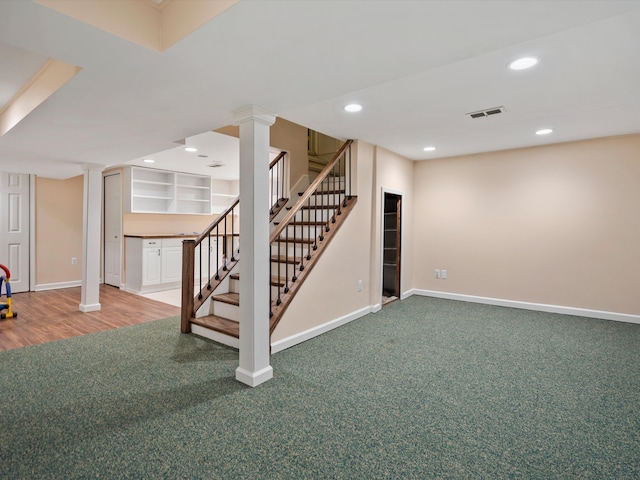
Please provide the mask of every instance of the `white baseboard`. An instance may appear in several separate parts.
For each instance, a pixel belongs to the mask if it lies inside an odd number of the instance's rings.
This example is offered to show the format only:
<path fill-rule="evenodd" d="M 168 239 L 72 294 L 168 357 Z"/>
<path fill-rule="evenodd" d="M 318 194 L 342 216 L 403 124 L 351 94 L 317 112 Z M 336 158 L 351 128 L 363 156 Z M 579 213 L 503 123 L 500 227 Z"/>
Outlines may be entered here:
<path fill-rule="evenodd" d="M 371 313 L 375 313 L 379 312 L 382 308 L 382 306 L 381 302 L 370 307 L 371 309 Z"/>
<path fill-rule="evenodd" d="M 413 290 L 408 290 L 410 291 L 403 292 L 401 293 L 400 300 L 403 300 L 413 295 Z"/>
<path fill-rule="evenodd" d="M 240 367 L 236 368 L 236 380 L 237 380 L 251 387 L 255 387 L 273 378 L 273 370 L 270 365 L 260 370 L 255 372 L 249 371 Z"/>
<path fill-rule="evenodd" d="M 429 290 L 413 289 L 407 292 L 407 296 L 414 295 L 426 296 L 447 299 L 500 306 L 570 315 L 639 324 L 640 324 L 640 316 L 628 314 L 571 307 L 501 299 L 435 291 Z"/>
<path fill-rule="evenodd" d="M 78 287 L 82 285 L 82 280 L 75 280 L 77 281 L 60 282 L 44 284 L 39 284 L 35 285 L 34 291 L 42 291 L 58 289 L 69 288 L 74 287 Z"/>
<path fill-rule="evenodd" d="M 272 343 L 271 346 L 271 353 L 273 354 L 281 351 L 306 341 L 364 316 L 372 312 L 372 308 L 369 306 L 361 309 L 318 326 Z"/>
<path fill-rule="evenodd" d="M 101 305 L 100 303 L 97 303 L 93 304 L 79 304 L 79 310 L 84 313 L 87 313 L 101 310 Z"/>

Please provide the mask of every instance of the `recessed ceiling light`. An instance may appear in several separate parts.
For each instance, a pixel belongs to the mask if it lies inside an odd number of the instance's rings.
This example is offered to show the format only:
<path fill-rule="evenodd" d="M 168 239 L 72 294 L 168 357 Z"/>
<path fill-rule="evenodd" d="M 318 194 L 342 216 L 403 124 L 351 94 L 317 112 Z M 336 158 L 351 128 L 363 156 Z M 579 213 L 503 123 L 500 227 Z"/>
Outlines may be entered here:
<path fill-rule="evenodd" d="M 197 152 L 197 148 L 193 147 L 186 147 L 183 149 L 187 152 Z"/>
<path fill-rule="evenodd" d="M 353 113 L 354 112 L 358 112 L 362 110 L 362 106 L 358 104 L 348 104 L 350 105 L 346 105 L 344 108 L 345 111 Z"/>
<path fill-rule="evenodd" d="M 144 159 L 143 161 L 146 163 L 155 163 L 155 160 L 151 159 Z"/>
<path fill-rule="evenodd" d="M 530 68 L 536 65 L 540 61 L 534 57 L 524 57 L 513 61 L 508 64 L 509 68 L 513 70 L 521 70 Z"/>
<path fill-rule="evenodd" d="M 535 132 L 537 136 L 538 135 L 545 135 L 549 134 L 553 132 L 553 129 L 549 128 L 543 128 L 545 129 L 540 129 Z"/>
<path fill-rule="evenodd" d="M 428 147 L 424 147 L 423 150 L 427 152 L 435 151 L 436 149 L 436 147 L 434 146 L 426 146 Z"/>

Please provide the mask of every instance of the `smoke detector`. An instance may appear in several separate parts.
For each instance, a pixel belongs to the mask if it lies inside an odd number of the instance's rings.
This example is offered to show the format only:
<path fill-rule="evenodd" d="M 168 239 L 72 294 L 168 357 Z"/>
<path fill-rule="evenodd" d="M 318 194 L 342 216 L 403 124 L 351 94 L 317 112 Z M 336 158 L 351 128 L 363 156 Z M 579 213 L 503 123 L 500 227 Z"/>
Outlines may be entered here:
<path fill-rule="evenodd" d="M 214 162 L 206 166 L 213 168 L 218 168 L 224 166 L 225 164 L 221 162 Z"/>
<path fill-rule="evenodd" d="M 485 118 L 491 116 L 503 113 L 507 110 L 502 106 L 494 107 L 474 112 L 468 113 L 465 115 L 473 119 L 481 118 Z"/>

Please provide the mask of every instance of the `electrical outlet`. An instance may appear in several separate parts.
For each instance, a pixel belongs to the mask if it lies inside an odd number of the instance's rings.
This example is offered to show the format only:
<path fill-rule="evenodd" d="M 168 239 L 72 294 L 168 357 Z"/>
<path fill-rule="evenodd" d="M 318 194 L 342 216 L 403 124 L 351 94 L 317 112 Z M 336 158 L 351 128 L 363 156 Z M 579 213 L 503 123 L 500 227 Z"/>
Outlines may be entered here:
<path fill-rule="evenodd" d="M 442 269 L 441 272 L 441 278 L 443 279 L 447 279 L 447 271 L 446 269 Z"/>
<path fill-rule="evenodd" d="M 76 257 L 72 257 L 71 260 L 71 265 L 77 265 L 77 259 Z"/>
<path fill-rule="evenodd" d="M 440 278 L 440 271 L 439 269 L 435 269 L 435 278 L 438 279 Z"/>
<path fill-rule="evenodd" d="M 361 292 L 363 287 L 362 284 L 362 280 L 359 280 L 358 282 L 357 289 L 358 287 L 358 292 Z"/>

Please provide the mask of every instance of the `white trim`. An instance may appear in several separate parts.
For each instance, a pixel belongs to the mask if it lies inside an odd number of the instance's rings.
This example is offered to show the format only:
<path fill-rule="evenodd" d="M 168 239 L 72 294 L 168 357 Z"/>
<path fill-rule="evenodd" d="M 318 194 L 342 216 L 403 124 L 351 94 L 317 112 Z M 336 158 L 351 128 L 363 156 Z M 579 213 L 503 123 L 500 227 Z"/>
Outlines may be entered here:
<path fill-rule="evenodd" d="M 39 291 L 43 291 L 68 288 L 74 287 L 78 287 L 82 285 L 82 280 L 74 280 L 76 281 L 59 282 L 43 284 L 39 284 L 34 286 L 34 291 L 38 292 Z"/>
<path fill-rule="evenodd" d="M 36 289 L 36 245 L 35 241 L 36 237 L 36 214 L 35 181 L 36 175 L 29 175 L 29 182 L 30 186 L 29 191 L 29 201 L 30 205 L 29 220 L 30 228 L 29 238 L 29 252 L 30 250 L 29 258 L 29 291 L 35 291 Z"/>
<path fill-rule="evenodd" d="M 234 124 L 237 125 L 248 122 L 257 122 L 269 127 L 275 123 L 276 115 L 273 113 L 260 107 L 252 105 L 248 105 L 232 112 L 234 119 Z"/>
<path fill-rule="evenodd" d="M 271 344 L 271 353 L 273 354 L 281 351 L 311 339 L 322 334 L 339 327 L 364 316 L 372 312 L 372 307 L 368 306 L 346 315 L 317 326 L 305 331 L 298 333 L 286 338 L 276 341 Z"/>
<path fill-rule="evenodd" d="M 564 306 L 534 303 L 468 295 L 436 291 L 416 289 L 411 289 L 406 295 L 416 295 L 463 301 L 523 309 L 554 313 L 608 320 L 640 324 L 640 315 L 634 315 L 614 312 L 586 309 Z"/>
<path fill-rule="evenodd" d="M 380 276 L 377 300 L 382 304 L 382 294 L 384 286 L 383 282 L 384 280 L 384 220 L 385 194 L 397 195 L 401 197 L 401 209 L 400 213 L 401 219 L 401 228 L 400 237 L 401 242 L 400 247 L 401 254 L 400 265 L 401 274 L 400 279 L 400 289 L 402 289 L 404 281 L 402 277 L 404 270 L 405 234 L 404 236 L 405 222 L 405 203 L 404 198 L 406 194 L 402 191 L 390 189 L 381 186 L 380 226 L 379 230 L 380 236 L 380 247 L 379 268 Z"/>
<path fill-rule="evenodd" d="M 191 324 L 191 333 L 202 337 L 207 338 L 221 344 L 229 346 L 233 348 L 239 349 L 239 339 L 222 333 L 211 330 L 195 324 Z"/>
<path fill-rule="evenodd" d="M 270 365 L 260 370 L 255 372 L 251 372 L 241 367 L 237 367 L 236 372 L 236 380 L 247 385 L 251 387 L 255 387 L 273 378 L 273 369 Z"/>
<path fill-rule="evenodd" d="M 376 313 L 382 310 L 382 304 L 380 303 L 378 303 L 370 307 L 371 309 L 371 313 Z"/>
<path fill-rule="evenodd" d="M 81 304 L 83 303 L 79 304 L 79 311 L 86 313 L 96 311 L 100 311 L 101 309 L 101 305 L 100 303 L 88 304 Z"/>

